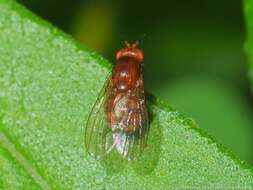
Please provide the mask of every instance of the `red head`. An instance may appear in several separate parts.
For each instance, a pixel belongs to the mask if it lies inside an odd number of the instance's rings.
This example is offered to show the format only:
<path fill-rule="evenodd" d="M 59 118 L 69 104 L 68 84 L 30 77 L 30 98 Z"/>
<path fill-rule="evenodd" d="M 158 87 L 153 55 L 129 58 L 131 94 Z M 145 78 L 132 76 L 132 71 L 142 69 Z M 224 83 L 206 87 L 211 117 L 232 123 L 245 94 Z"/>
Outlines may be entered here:
<path fill-rule="evenodd" d="M 127 47 L 125 48 L 120 49 L 116 54 L 116 58 L 117 60 L 123 57 L 131 57 L 136 58 L 139 62 L 143 61 L 144 57 L 144 54 L 142 50 L 138 48 L 137 49 L 138 43 L 139 42 L 137 42 L 133 44 L 131 44 L 125 41 L 125 43 Z"/>

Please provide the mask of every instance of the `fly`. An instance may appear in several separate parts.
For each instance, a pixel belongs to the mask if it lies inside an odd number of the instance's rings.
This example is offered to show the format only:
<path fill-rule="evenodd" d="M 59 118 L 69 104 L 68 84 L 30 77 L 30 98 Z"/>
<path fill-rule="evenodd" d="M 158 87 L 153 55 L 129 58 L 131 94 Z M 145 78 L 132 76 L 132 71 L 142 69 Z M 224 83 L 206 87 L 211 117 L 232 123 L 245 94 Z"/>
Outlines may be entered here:
<path fill-rule="evenodd" d="M 137 43 L 132 44 L 126 43 L 126 47 L 119 50 L 116 54 L 116 62 L 110 75 L 107 79 L 93 107 L 88 119 L 85 132 L 85 143 L 86 149 L 90 155 L 97 158 L 106 155 L 114 149 L 125 158 L 128 160 L 132 160 L 138 158 L 141 154 L 146 146 L 149 126 L 148 114 L 146 104 L 144 90 L 143 77 L 141 63 L 143 61 L 144 57 L 143 51 L 137 47 Z"/>

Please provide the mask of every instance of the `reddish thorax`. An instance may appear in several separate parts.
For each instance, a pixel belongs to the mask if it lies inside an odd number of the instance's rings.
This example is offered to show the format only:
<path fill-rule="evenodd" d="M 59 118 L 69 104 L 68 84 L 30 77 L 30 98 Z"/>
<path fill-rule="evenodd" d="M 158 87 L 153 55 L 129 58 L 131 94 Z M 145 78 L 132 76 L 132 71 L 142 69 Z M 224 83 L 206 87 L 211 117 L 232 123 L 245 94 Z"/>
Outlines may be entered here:
<path fill-rule="evenodd" d="M 137 44 L 132 44 L 126 43 L 127 47 L 119 50 L 116 54 L 116 63 L 113 69 L 112 77 L 113 83 L 119 92 L 124 92 L 131 89 L 135 87 L 136 82 L 139 78 L 140 74 L 140 68 L 141 70 L 140 64 L 143 60 L 144 56 L 143 52 L 138 47 L 137 49 Z"/>

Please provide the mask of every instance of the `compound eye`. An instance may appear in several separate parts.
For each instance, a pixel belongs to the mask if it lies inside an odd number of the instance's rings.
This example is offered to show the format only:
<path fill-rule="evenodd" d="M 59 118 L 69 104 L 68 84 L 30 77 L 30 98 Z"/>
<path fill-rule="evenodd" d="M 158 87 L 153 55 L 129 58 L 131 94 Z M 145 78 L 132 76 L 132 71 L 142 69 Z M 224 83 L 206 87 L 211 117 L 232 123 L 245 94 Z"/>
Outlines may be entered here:
<path fill-rule="evenodd" d="M 137 47 L 135 51 L 136 57 L 140 62 L 143 61 L 144 57 L 144 55 L 142 51 L 139 49 Z"/>

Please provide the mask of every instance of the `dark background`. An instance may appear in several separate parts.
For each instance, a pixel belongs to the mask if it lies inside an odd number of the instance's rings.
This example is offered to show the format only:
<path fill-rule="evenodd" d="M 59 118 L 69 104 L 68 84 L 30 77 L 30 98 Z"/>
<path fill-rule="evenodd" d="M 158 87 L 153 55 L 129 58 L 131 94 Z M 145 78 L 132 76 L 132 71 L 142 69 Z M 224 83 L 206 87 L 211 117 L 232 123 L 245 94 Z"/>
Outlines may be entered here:
<path fill-rule="evenodd" d="M 188 117 L 194 118 L 198 124 L 218 142 L 227 147 L 241 159 L 253 165 L 253 153 L 252 144 L 253 138 L 252 100 L 249 81 L 247 60 L 244 51 L 245 27 L 242 2 L 237 0 L 202 0 L 162 1 L 126 0 L 110 1 L 92 0 L 88 1 L 80 0 L 18 0 L 38 15 L 51 22 L 59 28 L 70 34 L 85 46 L 98 52 L 113 63 L 115 51 L 124 46 L 123 41 L 135 42 L 137 39 L 145 53 L 144 69 L 146 90 L 166 101 L 173 107 Z"/>

